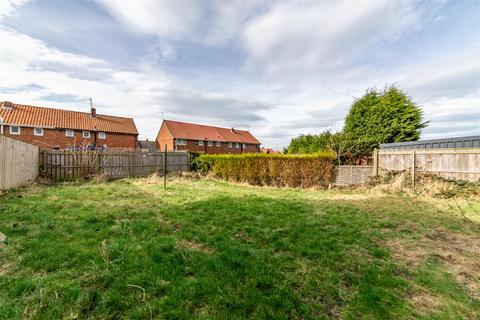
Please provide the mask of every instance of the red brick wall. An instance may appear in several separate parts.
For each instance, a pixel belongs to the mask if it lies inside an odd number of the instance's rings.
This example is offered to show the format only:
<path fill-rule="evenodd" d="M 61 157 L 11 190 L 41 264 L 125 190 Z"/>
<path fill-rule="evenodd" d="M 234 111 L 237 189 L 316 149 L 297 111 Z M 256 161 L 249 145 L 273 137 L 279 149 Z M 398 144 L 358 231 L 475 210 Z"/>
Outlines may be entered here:
<path fill-rule="evenodd" d="M 28 127 L 21 127 L 20 135 L 11 135 L 9 126 L 4 124 L 4 135 L 19 140 L 37 145 L 41 148 L 46 149 L 50 149 L 56 147 L 63 149 L 74 146 L 86 146 L 94 143 L 94 132 L 90 132 L 90 138 L 86 139 L 82 138 L 82 131 L 74 131 L 74 137 L 66 137 L 65 129 L 50 129 L 44 128 L 43 136 L 34 136 L 34 128 Z M 97 134 L 97 145 L 102 147 L 105 143 L 108 148 L 118 148 L 133 149 L 137 148 L 137 136 L 135 135 L 112 133 L 106 132 L 106 139 L 99 139 Z"/>
<path fill-rule="evenodd" d="M 241 143 L 239 148 L 237 148 L 235 143 L 232 144 L 232 148 L 229 148 L 228 143 L 224 142 L 221 142 L 221 146 L 217 147 L 216 142 L 213 142 L 213 146 L 209 146 L 207 141 L 204 141 L 204 145 L 200 146 L 198 140 L 187 140 L 187 145 L 177 145 L 175 149 L 180 151 L 185 150 L 192 152 L 204 153 L 213 154 L 229 154 L 252 153 L 257 153 L 261 151 L 258 145 L 246 144 L 246 148 L 242 148 Z"/>
<path fill-rule="evenodd" d="M 167 145 L 167 150 L 168 150 L 172 151 L 174 146 L 173 139 L 173 137 L 167 127 L 162 124 L 156 139 L 158 149 L 163 151 L 166 143 Z"/>

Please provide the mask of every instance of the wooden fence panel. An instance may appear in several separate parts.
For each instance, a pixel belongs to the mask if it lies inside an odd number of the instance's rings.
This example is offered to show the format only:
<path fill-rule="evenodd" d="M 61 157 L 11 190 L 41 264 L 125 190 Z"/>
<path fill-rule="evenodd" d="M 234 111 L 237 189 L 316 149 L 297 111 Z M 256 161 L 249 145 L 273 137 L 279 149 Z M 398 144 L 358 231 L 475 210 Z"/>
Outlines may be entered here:
<path fill-rule="evenodd" d="M 6 190 L 24 185 L 36 179 L 38 175 L 39 151 L 39 147 L 0 135 L 0 190 Z"/>
<path fill-rule="evenodd" d="M 441 177 L 452 179 L 471 181 L 478 181 L 480 178 L 480 147 L 473 149 L 380 149 L 378 152 L 378 165 L 380 173 L 388 171 L 393 171 L 414 170 L 411 172 L 424 173 L 431 173 Z"/>
<path fill-rule="evenodd" d="M 333 185 L 344 186 L 351 185 L 362 184 L 366 183 L 373 174 L 373 166 L 369 165 L 362 166 L 342 165 L 336 165 L 334 172 Z"/>
<path fill-rule="evenodd" d="M 42 152 L 42 173 L 53 180 L 59 180 L 59 181 L 80 179 L 89 177 L 93 175 L 102 174 L 110 178 L 136 177 L 147 176 L 156 172 L 163 174 L 164 168 L 164 160 L 165 156 L 163 152 L 154 152 L 150 153 L 140 152 L 116 151 L 90 151 L 46 150 Z M 167 172 L 189 171 L 189 154 L 184 152 L 169 152 L 167 155 Z"/>

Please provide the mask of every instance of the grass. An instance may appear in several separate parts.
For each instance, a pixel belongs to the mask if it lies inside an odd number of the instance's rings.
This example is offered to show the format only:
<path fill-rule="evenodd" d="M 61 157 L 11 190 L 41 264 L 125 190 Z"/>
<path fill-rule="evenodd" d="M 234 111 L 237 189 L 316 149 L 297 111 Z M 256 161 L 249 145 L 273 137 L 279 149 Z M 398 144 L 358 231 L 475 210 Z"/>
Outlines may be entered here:
<path fill-rule="evenodd" d="M 9 237 L 0 250 L 0 318 L 24 318 L 47 319 L 67 318 L 88 319 L 188 319 L 192 318 L 215 319 L 328 319 L 332 318 L 363 319 L 473 319 L 480 314 L 480 238 L 477 220 L 472 224 L 448 206 L 448 200 L 435 201 L 407 196 L 349 191 L 322 191 L 249 187 L 213 181 L 171 181 L 166 191 L 156 180 L 141 179 L 31 187 L 0 196 L 0 230 Z M 464 199 L 461 204 L 474 218 L 478 203 Z"/>

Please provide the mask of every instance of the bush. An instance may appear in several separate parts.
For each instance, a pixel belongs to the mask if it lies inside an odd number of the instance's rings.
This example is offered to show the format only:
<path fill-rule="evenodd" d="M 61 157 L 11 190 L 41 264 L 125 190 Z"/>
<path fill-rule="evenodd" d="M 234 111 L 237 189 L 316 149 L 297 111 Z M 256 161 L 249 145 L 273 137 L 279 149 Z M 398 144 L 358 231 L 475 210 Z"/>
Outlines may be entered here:
<path fill-rule="evenodd" d="M 230 181 L 241 182 L 245 182 L 255 185 L 287 186 L 292 187 L 309 187 L 328 184 L 331 180 L 333 175 L 335 154 L 329 153 L 318 153 L 307 155 L 285 155 L 269 154 L 213 155 L 202 155 L 197 158 L 195 165 L 198 171 L 205 174 L 210 173 L 215 177 Z"/>

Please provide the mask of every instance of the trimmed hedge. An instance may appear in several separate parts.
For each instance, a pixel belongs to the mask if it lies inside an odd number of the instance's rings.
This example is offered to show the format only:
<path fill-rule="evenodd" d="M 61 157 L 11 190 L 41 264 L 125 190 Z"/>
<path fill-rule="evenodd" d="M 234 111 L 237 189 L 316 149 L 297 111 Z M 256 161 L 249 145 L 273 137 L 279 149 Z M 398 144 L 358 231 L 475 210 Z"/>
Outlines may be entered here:
<path fill-rule="evenodd" d="M 193 160 L 195 161 L 192 167 L 203 173 L 210 173 L 215 177 L 230 181 L 241 182 L 245 182 L 255 185 L 287 186 L 292 187 L 311 187 L 317 185 L 324 185 L 329 183 L 333 176 L 335 155 L 329 153 L 317 153 L 319 154 L 301 155 L 254 154 L 229 155 L 225 154 L 217 155 L 201 155 Z"/>

